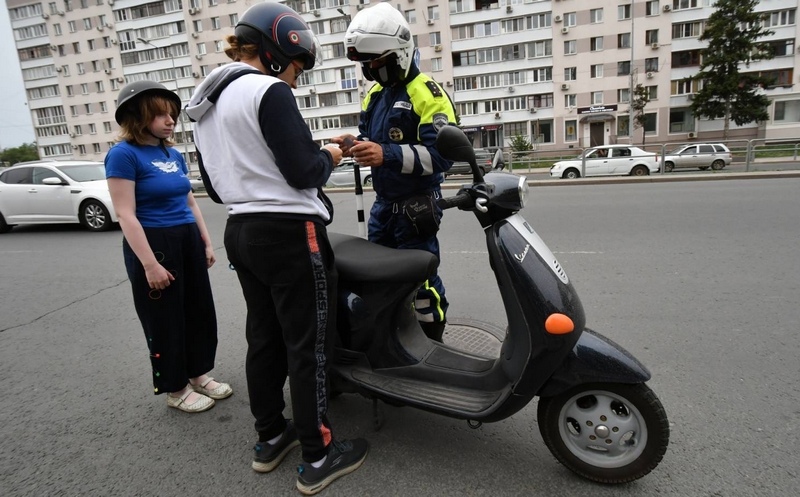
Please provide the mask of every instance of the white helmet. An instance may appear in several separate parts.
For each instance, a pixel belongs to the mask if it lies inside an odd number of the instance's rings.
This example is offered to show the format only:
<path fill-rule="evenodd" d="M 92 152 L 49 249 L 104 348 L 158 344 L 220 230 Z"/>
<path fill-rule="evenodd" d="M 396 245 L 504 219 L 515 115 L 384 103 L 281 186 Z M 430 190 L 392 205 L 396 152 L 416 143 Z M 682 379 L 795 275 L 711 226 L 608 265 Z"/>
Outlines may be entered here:
<path fill-rule="evenodd" d="M 355 15 L 346 32 L 344 42 L 348 59 L 361 62 L 365 77 L 371 80 L 376 80 L 385 86 L 386 74 L 378 75 L 376 71 L 369 71 L 369 61 L 386 57 L 396 60 L 396 70 L 389 70 L 389 74 L 396 76 L 401 80 L 406 77 L 411 66 L 414 52 L 414 44 L 409 25 L 403 15 L 397 10 L 387 3 L 380 3 L 372 7 L 362 10 Z"/>

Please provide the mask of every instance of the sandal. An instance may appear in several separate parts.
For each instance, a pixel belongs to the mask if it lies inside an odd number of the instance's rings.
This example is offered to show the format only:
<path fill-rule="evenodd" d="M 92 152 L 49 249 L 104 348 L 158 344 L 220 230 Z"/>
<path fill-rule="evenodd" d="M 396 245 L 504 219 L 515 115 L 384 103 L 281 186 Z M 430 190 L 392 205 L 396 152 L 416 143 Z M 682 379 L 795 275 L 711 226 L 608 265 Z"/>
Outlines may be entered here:
<path fill-rule="evenodd" d="M 207 396 L 200 394 L 200 398 L 192 404 L 188 404 L 185 402 L 189 395 L 194 394 L 193 390 L 190 390 L 180 397 L 174 397 L 168 394 L 167 395 L 167 403 L 169 407 L 175 408 L 188 413 L 196 413 L 205 411 L 211 408 L 215 405 L 215 401 Z"/>
<path fill-rule="evenodd" d="M 202 385 L 192 385 L 193 390 L 198 393 L 211 398 L 212 399 L 220 400 L 229 397 L 233 394 L 233 390 L 229 384 L 220 382 L 216 388 L 212 390 L 205 388 L 210 382 L 214 381 L 214 378 L 210 377 Z"/>

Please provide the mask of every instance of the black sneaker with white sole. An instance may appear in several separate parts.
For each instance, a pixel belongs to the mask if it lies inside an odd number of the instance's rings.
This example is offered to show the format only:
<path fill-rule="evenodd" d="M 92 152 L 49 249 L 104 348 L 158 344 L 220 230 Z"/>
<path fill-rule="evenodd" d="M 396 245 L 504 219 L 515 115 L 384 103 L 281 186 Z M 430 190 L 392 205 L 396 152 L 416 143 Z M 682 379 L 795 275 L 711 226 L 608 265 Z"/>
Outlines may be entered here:
<path fill-rule="evenodd" d="M 350 473 L 359 468 L 365 459 L 369 450 L 369 445 L 367 441 L 361 438 L 350 440 L 333 440 L 329 446 L 326 460 L 320 468 L 315 468 L 309 463 L 305 462 L 298 467 L 297 489 L 305 495 L 312 495 L 321 491 L 331 483 L 340 477 Z"/>
<path fill-rule="evenodd" d="M 293 448 L 300 445 L 293 422 L 289 420 L 283 433 L 278 441 L 273 445 L 266 442 L 258 442 L 254 447 L 255 454 L 252 465 L 253 470 L 262 473 L 270 472 L 276 468 Z"/>

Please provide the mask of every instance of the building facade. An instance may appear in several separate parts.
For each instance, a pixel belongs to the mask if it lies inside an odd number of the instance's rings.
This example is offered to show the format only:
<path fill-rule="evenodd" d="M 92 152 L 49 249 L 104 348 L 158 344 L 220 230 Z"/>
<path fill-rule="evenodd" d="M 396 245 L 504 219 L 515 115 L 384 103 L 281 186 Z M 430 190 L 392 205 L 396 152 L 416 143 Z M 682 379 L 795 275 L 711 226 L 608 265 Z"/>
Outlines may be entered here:
<path fill-rule="evenodd" d="M 508 147 L 514 136 L 522 136 L 544 151 L 617 143 L 664 143 L 721 139 L 722 121 L 697 120 L 688 109 L 697 84 L 689 78 L 699 70 L 703 25 L 713 9 L 713 0 L 451 0 L 445 4 L 431 0 L 403 0 L 391 2 L 410 22 L 418 51 L 420 69 L 437 79 L 453 97 L 463 126 L 478 147 Z M 196 85 L 216 66 L 230 62 L 224 53 L 225 37 L 232 33 L 238 18 L 256 0 L 6 0 L 40 156 L 101 160 L 115 139 L 117 128 L 113 116 L 119 89 L 127 83 L 146 79 L 159 81 L 188 101 Z M 359 67 L 345 58 L 343 36 L 352 15 L 370 4 L 369 0 L 290 0 L 285 2 L 303 15 L 318 36 L 323 52 L 323 64 L 301 76 L 295 98 L 314 136 L 321 144 L 331 137 L 356 131 L 361 98 L 371 84 L 361 76 Z M 796 16 L 799 0 L 762 0 L 757 7 L 772 34 L 765 40 L 774 48 L 775 59 L 753 63 L 748 69 L 774 75 L 775 85 L 763 90 L 771 101 L 768 121 L 731 129 L 736 139 L 792 140 L 800 136 L 800 91 L 794 88 L 794 71 L 798 61 Z M 645 128 L 631 129 L 628 108 L 633 88 L 640 83 L 649 90 Z M 191 123 L 183 119 L 177 126 L 176 141 L 190 164 L 196 164 Z"/>

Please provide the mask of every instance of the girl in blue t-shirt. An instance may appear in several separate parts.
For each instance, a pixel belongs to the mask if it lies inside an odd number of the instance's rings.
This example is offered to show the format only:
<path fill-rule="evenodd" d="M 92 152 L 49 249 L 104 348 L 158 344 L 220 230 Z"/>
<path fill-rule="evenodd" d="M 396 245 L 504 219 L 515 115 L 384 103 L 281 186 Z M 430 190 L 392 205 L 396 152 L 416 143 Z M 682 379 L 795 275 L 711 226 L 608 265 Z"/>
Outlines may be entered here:
<path fill-rule="evenodd" d="M 120 143 L 111 148 L 105 159 L 106 174 L 112 200 L 124 235 L 123 252 L 126 269 L 132 286 L 135 309 L 142 324 L 149 348 L 155 394 L 167 393 L 167 405 L 186 412 L 200 412 L 210 409 L 217 400 L 229 397 L 233 392 L 230 385 L 216 381 L 207 374 L 214 366 L 217 341 L 217 324 L 208 271 L 216 259 L 204 220 L 192 193 L 186 164 L 180 153 L 172 148 L 171 136 L 181 108 L 181 99 L 161 84 L 149 81 L 139 81 L 125 86 L 120 92 L 115 117 L 120 127 Z"/>

